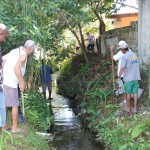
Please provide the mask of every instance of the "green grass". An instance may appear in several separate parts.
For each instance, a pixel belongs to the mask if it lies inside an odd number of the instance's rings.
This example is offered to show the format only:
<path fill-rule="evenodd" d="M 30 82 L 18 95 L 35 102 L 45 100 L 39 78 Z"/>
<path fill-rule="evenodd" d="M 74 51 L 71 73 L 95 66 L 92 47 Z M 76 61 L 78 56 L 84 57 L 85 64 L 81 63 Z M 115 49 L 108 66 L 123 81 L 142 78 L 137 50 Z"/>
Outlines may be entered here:
<path fill-rule="evenodd" d="M 0 131 L 0 150 L 49 150 L 51 147 L 51 141 L 44 138 L 39 135 L 36 134 L 37 131 L 45 132 L 48 128 L 53 122 L 53 117 L 51 113 L 50 115 L 50 110 L 48 105 L 47 107 L 47 103 L 40 93 L 26 93 L 28 94 L 24 94 L 25 106 L 25 108 L 27 123 L 25 126 L 23 123 L 19 123 L 19 128 L 23 128 L 25 132 L 18 135 L 12 134 L 11 131 L 8 131 L 4 132 Z M 11 109 L 8 109 L 7 114 L 7 123 L 11 125 L 12 123 L 11 113 Z"/>
<path fill-rule="evenodd" d="M 25 131 L 26 132 L 16 135 L 12 134 L 11 131 L 3 132 L 1 130 L 0 134 L 1 138 L 0 145 L 0 150 L 49 150 L 51 147 L 50 142 L 51 144 L 51 142 L 36 134 L 36 129 L 35 129 L 31 126 L 28 125 L 24 127 Z M 23 125 L 20 126 L 23 127 Z"/>

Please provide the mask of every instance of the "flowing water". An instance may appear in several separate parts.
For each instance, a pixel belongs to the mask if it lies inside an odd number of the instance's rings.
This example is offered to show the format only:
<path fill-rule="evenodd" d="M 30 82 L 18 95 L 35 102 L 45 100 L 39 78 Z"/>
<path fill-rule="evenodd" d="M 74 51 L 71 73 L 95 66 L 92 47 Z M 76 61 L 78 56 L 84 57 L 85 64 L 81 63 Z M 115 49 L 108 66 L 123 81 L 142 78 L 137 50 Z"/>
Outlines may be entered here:
<path fill-rule="evenodd" d="M 53 100 L 51 101 L 52 109 L 55 119 L 54 123 L 54 127 L 53 131 L 55 136 L 54 137 L 53 142 L 53 146 L 59 150 L 104 150 L 103 146 L 99 144 L 99 145 L 95 142 L 95 138 L 89 131 L 84 129 L 77 116 L 76 115 L 75 111 L 71 108 L 69 108 L 68 101 L 68 99 L 63 97 L 64 96 L 58 95 L 57 96 L 56 91 L 57 87 L 56 84 L 57 74 L 53 74 L 52 79 L 53 77 L 53 90 L 52 94 Z"/>

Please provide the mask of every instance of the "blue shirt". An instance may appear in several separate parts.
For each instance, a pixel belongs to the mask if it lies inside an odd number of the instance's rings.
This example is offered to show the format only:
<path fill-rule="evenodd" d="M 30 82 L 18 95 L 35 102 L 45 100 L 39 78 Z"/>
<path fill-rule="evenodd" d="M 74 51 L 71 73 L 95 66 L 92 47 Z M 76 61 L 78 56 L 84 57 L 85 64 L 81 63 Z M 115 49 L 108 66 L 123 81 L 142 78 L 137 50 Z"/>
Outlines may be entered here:
<path fill-rule="evenodd" d="M 51 67 L 47 65 L 43 66 L 45 65 L 42 65 L 40 73 L 41 75 L 41 81 L 44 82 L 51 82 L 51 75 L 50 75 L 52 72 Z"/>

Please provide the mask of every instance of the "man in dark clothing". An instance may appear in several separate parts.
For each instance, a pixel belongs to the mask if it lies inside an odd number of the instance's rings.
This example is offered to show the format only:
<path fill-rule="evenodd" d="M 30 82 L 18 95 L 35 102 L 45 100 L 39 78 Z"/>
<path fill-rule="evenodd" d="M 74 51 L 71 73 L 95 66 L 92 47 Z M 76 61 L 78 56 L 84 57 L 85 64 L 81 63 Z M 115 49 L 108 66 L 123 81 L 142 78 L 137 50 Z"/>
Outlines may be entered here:
<path fill-rule="evenodd" d="M 89 41 L 89 42 L 87 47 L 88 51 L 94 51 L 94 45 L 95 37 L 91 34 L 88 32 L 85 34 L 87 35 L 87 39 L 85 39 Z"/>
<path fill-rule="evenodd" d="M 48 87 L 49 94 L 49 98 L 47 99 L 51 100 L 52 98 L 51 99 L 52 85 L 52 81 L 51 77 L 52 71 L 51 67 L 45 64 L 43 59 L 42 61 L 42 66 L 40 72 L 41 79 L 42 85 L 42 90 L 44 98 L 46 99 L 46 88 Z"/>

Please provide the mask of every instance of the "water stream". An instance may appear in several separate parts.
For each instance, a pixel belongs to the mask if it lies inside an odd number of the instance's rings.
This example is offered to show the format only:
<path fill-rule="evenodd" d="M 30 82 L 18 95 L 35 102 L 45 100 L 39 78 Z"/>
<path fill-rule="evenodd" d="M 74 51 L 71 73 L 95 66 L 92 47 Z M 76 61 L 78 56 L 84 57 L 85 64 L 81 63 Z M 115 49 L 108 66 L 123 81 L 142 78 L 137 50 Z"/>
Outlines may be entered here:
<path fill-rule="evenodd" d="M 103 146 L 99 144 L 99 146 L 95 141 L 95 137 L 88 131 L 83 128 L 78 118 L 74 112 L 72 108 L 69 108 L 68 101 L 68 99 L 63 97 L 64 96 L 58 95 L 56 93 L 57 88 L 56 84 L 57 74 L 53 74 L 52 79 L 53 77 L 53 90 L 52 94 L 53 100 L 51 101 L 52 109 L 55 118 L 54 125 L 54 133 L 53 146 L 59 150 L 104 150 Z"/>

